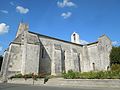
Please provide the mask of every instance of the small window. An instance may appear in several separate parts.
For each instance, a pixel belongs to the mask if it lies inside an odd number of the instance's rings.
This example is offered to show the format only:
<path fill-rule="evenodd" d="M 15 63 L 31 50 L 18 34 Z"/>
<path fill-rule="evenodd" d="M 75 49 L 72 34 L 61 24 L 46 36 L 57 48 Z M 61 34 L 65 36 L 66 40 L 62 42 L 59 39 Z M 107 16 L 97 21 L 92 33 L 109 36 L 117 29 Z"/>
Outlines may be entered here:
<path fill-rule="evenodd" d="M 76 34 L 73 34 L 74 40 L 75 41 L 76 40 L 75 35 Z"/>

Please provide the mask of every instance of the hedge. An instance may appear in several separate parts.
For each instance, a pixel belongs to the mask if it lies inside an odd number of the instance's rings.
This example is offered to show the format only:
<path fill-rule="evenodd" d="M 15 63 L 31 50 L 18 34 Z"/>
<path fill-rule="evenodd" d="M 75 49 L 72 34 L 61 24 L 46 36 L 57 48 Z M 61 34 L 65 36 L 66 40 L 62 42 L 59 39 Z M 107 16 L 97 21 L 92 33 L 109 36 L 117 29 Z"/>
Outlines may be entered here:
<path fill-rule="evenodd" d="M 120 79 L 120 71 L 104 71 L 94 72 L 90 71 L 92 72 L 82 72 L 84 73 L 78 72 L 74 72 L 71 70 L 69 71 L 67 72 L 69 73 L 63 73 L 63 77 L 66 79 Z"/>

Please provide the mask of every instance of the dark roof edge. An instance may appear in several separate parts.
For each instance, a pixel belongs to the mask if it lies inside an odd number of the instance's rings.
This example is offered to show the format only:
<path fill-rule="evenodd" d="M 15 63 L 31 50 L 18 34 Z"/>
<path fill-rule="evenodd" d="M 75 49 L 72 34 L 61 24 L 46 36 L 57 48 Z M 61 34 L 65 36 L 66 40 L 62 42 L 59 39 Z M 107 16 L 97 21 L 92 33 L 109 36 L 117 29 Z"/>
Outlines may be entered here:
<path fill-rule="evenodd" d="M 21 43 L 16 42 L 12 42 L 9 44 L 16 44 L 21 45 Z"/>
<path fill-rule="evenodd" d="M 67 41 L 56 38 L 48 36 L 42 34 L 36 33 L 29 31 L 27 32 L 34 34 L 35 34 L 39 36 L 41 36 L 52 39 L 64 42 L 76 45 L 80 46 L 84 46 L 83 45 L 70 42 L 71 41 Z"/>
<path fill-rule="evenodd" d="M 93 42 L 86 45 L 91 45 L 96 44 L 99 42 L 97 41 L 95 42 Z"/>

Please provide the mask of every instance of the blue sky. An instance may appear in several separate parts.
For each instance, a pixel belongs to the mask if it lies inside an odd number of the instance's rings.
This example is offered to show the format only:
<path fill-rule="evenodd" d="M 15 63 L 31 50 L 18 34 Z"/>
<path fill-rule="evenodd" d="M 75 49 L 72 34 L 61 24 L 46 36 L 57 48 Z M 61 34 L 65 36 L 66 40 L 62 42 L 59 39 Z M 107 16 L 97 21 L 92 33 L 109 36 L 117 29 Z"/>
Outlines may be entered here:
<path fill-rule="evenodd" d="M 102 35 L 102 34 L 106 34 L 113 41 L 114 45 L 120 45 L 120 0 L 0 0 L 1 1 L 0 6 L 0 55 L 7 48 L 9 44 L 15 37 L 19 23 L 23 21 L 29 24 L 30 28 L 28 29 L 31 31 L 50 36 L 65 40 L 70 41 L 70 36 L 73 32 L 77 32 L 80 36 L 81 41 L 91 42 L 96 41 L 98 37 Z"/>

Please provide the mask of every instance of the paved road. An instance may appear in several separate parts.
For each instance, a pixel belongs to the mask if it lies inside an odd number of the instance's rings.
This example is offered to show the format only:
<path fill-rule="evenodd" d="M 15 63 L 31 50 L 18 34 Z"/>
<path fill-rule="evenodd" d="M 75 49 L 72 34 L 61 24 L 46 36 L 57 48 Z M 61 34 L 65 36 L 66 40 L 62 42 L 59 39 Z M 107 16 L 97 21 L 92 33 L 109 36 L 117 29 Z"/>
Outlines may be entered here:
<path fill-rule="evenodd" d="M 96 88 L 82 87 L 70 87 L 72 88 L 68 87 L 70 88 L 66 87 L 54 87 L 43 85 L 45 86 L 40 86 L 26 85 L 20 85 L 16 84 L 18 85 L 12 84 L 0 84 L 0 90 L 120 90 L 120 88 L 108 88 L 110 87 L 106 88 Z"/>

